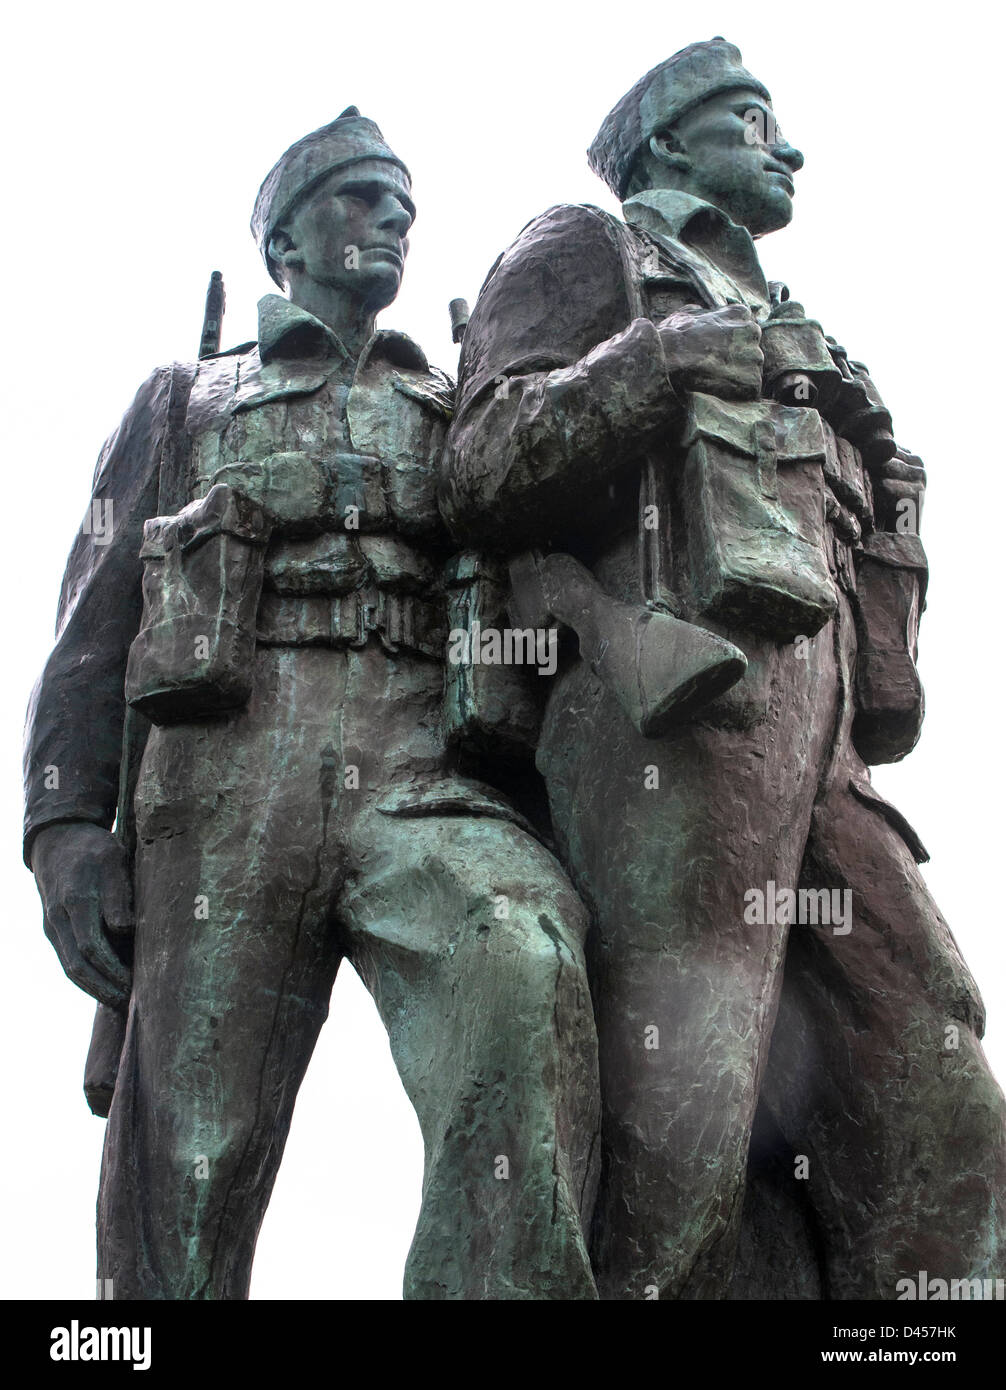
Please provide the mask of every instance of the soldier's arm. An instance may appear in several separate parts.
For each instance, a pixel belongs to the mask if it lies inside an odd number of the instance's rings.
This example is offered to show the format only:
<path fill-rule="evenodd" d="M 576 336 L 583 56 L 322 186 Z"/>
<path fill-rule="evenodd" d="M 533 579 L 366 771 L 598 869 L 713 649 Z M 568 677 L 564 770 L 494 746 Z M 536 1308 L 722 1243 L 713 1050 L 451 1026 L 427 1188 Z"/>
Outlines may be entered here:
<path fill-rule="evenodd" d="M 833 356 L 846 381 L 829 412 L 834 428 L 857 447 L 868 482 L 871 513 L 856 551 L 856 587 L 852 599 L 857 631 L 853 743 L 866 764 L 897 762 L 908 754 L 919 740 L 924 714 L 924 694 L 916 666 L 918 630 L 928 582 L 928 564 L 919 533 L 926 477 L 921 459 L 894 444 L 893 421 L 863 362 L 850 361 L 844 349 L 830 341 Z"/>
<path fill-rule="evenodd" d="M 666 425 L 676 406 L 658 329 L 648 319 L 631 317 L 617 236 L 606 217 L 593 208 L 555 208 L 532 223 L 499 262 L 484 287 L 467 330 L 461 362 L 457 408 L 444 457 L 441 496 L 445 518 L 459 540 L 485 544 L 488 527 L 494 544 L 524 546 L 547 536 L 567 519 L 576 500 L 604 491 L 614 475 L 632 464 Z"/>
<path fill-rule="evenodd" d="M 144 521 L 157 513 L 160 452 L 167 428 L 171 368 L 156 371 L 145 383 L 98 459 L 90 502 L 67 563 L 58 607 L 56 644 L 31 695 L 26 724 L 24 752 L 25 818 L 24 861 L 30 865 L 33 839 L 44 826 L 57 821 L 82 820 L 109 829 L 115 817 L 125 706 L 123 684 L 129 646 L 139 627 L 142 609 L 140 548 Z"/>
<path fill-rule="evenodd" d="M 129 937 L 132 927 L 131 876 L 126 848 L 111 831 L 116 809 L 125 707 L 123 684 L 129 647 L 138 627 L 142 609 L 139 551 L 144 521 L 157 512 L 161 455 L 169 427 L 172 370 L 156 372 L 143 386 L 98 460 L 88 512 L 69 557 L 59 605 L 56 646 L 31 696 L 25 736 L 25 860 L 33 870 L 43 906 L 45 931 L 67 975 L 81 988 L 106 1004 L 123 1008 L 129 992 L 129 972 L 112 943 Z"/>
<path fill-rule="evenodd" d="M 683 412 L 683 394 L 692 391 L 712 392 L 726 399 L 753 399 L 760 392 L 762 360 L 758 328 L 747 309 L 736 305 L 704 311 L 685 284 L 663 299 L 664 318 L 656 324 L 645 317 L 629 288 L 637 272 L 629 267 L 630 232 L 614 219 L 591 207 L 559 207 L 532 223 L 489 275 L 465 335 L 456 414 L 442 464 L 441 503 L 446 522 L 462 543 L 520 547 L 542 543 L 562 532 L 575 514 L 600 508 L 618 476 L 632 471 L 657 444 L 665 446 Z"/>
<path fill-rule="evenodd" d="M 854 604 L 857 624 L 856 709 L 851 736 L 857 750 L 867 764 L 898 762 L 912 750 L 920 737 L 925 708 L 924 694 L 916 666 L 918 633 L 928 580 L 928 564 L 919 534 L 926 478 L 921 459 L 899 447 L 893 456 L 868 462 L 868 449 L 862 450 L 871 485 L 874 530 L 864 536 L 857 560 L 857 583 Z M 863 364 L 854 364 L 862 378 L 869 380 Z M 871 380 L 870 393 L 883 406 Z"/>

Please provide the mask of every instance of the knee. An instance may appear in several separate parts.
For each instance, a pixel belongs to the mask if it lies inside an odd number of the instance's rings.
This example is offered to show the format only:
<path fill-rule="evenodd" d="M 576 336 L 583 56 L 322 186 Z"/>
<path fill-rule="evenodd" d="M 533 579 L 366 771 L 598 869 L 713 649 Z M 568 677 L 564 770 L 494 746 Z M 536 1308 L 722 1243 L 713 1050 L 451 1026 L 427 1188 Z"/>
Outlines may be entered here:
<path fill-rule="evenodd" d="M 495 902 L 490 930 L 482 932 L 488 953 L 505 957 L 514 983 L 534 997 L 546 997 L 550 1009 L 560 996 L 564 1000 L 573 992 L 589 998 L 586 967 L 582 948 L 581 923 L 577 909 L 557 913 L 555 904 L 510 897 L 503 906 Z"/>
<path fill-rule="evenodd" d="M 587 909 L 569 884 L 563 881 L 536 881 L 532 884 L 525 879 L 516 880 L 501 878 L 482 895 L 477 914 L 481 921 L 490 921 L 529 961 L 536 958 L 543 964 L 561 962 L 578 968 L 583 962 L 583 945 L 589 925 Z"/>
<path fill-rule="evenodd" d="M 226 1136 L 212 1136 L 188 1126 L 162 1147 L 154 1149 L 149 1158 L 161 1176 L 161 1185 L 173 1185 L 189 1199 L 199 1204 L 211 1195 L 233 1183 L 244 1160 L 250 1155 L 254 1145 L 254 1126 L 250 1118 L 236 1118 L 236 1123 L 228 1125 Z"/>

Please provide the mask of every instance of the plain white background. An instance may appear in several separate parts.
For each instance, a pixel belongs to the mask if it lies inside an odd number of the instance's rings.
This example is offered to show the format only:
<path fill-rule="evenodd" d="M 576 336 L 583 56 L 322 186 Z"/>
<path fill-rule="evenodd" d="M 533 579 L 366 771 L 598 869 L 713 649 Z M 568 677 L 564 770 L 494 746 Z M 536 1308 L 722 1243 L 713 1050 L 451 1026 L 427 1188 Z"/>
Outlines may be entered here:
<path fill-rule="evenodd" d="M 381 322 L 411 332 L 440 366 L 455 370 L 446 303 L 457 295 L 474 301 L 487 268 L 528 219 L 557 201 L 616 204 L 587 168 L 584 151 L 609 107 L 646 70 L 684 44 L 720 33 L 741 46 L 747 66 L 770 87 L 785 135 L 805 152 L 793 226 L 762 243 L 764 266 L 871 370 L 894 414 L 898 440 L 923 455 L 931 477 L 923 530 L 933 574 L 920 654 L 929 710 L 923 741 L 906 764 L 876 772 L 875 783 L 913 822 L 933 855 L 925 873 L 985 994 L 991 1018 L 986 1047 L 1000 1078 L 1006 1073 L 1006 996 L 1002 934 L 1001 340 L 1001 36 L 986 5 L 743 3 L 630 7 L 576 3 L 374 5 L 175 2 L 171 4 L 50 4 L 7 19 L 4 95 L 2 396 L 7 506 L 2 553 L 7 620 L 2 757 L 6 987 L 2 1012 L 5 1232 L 0 1294 L 10 1298 L 93 1297 L 93 1213 L 104 1123 L 90 1116 L 79 1089 L 93 1006 L 63 976 L 45 939 L 33 881 L 20 863 L 19 737 L 27 694 L 48 653 L 63 563 L 86 503 L 97 449 L 154 366 L 196 353 L 207 276 L 222 269 L 228 289 L 225 346 L 255 337 L 257 298 L 272 289 L 246 226 L 259 181 L 290 142 L 357 103 L 411 167 L 419 210 L 403 292 Z M 253 1298 L 396 1298 L 419 1204 L 422 1162 L 419 1134 L 370 999 L 347 966 L 301 1096 L 282 1172 L 263 1228 L 252 1289 Z"/>

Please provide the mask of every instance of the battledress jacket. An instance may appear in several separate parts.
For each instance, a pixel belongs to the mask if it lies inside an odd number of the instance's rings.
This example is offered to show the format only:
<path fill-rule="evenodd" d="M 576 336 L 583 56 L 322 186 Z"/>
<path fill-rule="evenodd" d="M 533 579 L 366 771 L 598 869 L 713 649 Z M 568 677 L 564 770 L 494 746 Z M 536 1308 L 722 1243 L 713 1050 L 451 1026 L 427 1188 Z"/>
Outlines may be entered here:
<path fill-rule="evenodd" d="M 124 681 L 129 650 L 141 624 L 144 521 L 173 514 L 209 489 L 207 472 L 234 462 L 225 447 L 229 438 L 258 441 L 259 451 L 306 448 L 319 436 L 329 453 L 348 451 L 378 459 L 381 468 L 352 480 L 346 496 L 363 508 L 361 546 L 374 551 L 376 567 L 411 594 L 437 570 L 448 546 L 436 506 L 435 477 L 452 403 L 452 382 L 429 364 L 417 345 L 401 333 L 377 332 L 354 365 L 321 321 L 272 294 L 259 305 L 259 340 L 194 363 L 160 367 L 143 383 L 120 425 L 102 449 L 94 475 L 91 503 L 67 563 L 59 601 L 55 647 L 32 693 L 26 720 L 24 858 L 29 867 L 33 839 L 46 824 L 81 819 L 108 829 L 131 810 L 131 793 L 149 723 L 125 704 Z M 259 611 L 274 629 L 265 640 L 298 643 L 341 638 L 315 629 L 341 605 L 330 597 L 355 585 L 353 576 L 334 586 L 312 581 L 326 567 L 310 541 L 275 547 L 275 569 L 286 578 Z M 414 640 L 425 657 L 442 660 L 443 636 L 429 631 Z"/>
<path fill-rule="evenodd" d="M 638 521 L 641 506 L 640 471 L 646 456 L 657 459 L 665 478 L 680 474 L 688 396 L 676 394 L 664 362 L 657 322 L 686 306 L 708 309 L 733 302 L 746 304 L 761 322 L 770 312 L 770 295 L 750 235 L 700 199 L 666 190 L 626 202 L 625 222 L 591 205 L 557 205 L 533 221 L 491 268 L 466 332 L 459 370 L 457 402 L 441 472 L 441 510 L 458 542 L 511 554 L 533 548 L 573 551 L 620 600 L 639 602 Z M 915 746 L 924 706 L 914 664 L 919 613 L 923 605 L 928 570 L 919 537 L 878 530 L 870 479 L 857 451 L 831 433 L 840 454 L 825 462 L 829 523 L 825 530 L 833 576 L 849 596 L 857 624 L 859 674 L 853 739 L 865 763 L 896 761 Z M 720 264 L 707 253 L 710 238 L 717 241 Z M 679 504 L 672 526 L 686 522 Z M 917 859 L 926 854 L 912 833 Z M 816 418 L 816 410 L 790 414 Z"/>

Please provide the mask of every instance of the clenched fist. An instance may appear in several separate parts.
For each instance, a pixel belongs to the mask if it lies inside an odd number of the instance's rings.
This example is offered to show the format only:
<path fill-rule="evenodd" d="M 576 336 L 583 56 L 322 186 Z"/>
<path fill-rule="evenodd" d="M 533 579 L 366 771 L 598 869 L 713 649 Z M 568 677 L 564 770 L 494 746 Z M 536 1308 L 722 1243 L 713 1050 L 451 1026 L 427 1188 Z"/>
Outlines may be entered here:
<path fill-rule="evenodd" d="M 761 396 L 763 356 L 760 346 L 760 329 L 747 306 L 729 305 L 706 311 L 687 309 L 673 314 L 657 325 L 669 374 L 675 387 L 682 391 L 700 391 L 726 399 L 753 400 Z"/>

